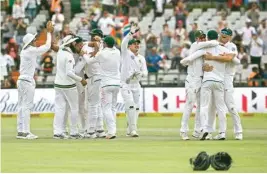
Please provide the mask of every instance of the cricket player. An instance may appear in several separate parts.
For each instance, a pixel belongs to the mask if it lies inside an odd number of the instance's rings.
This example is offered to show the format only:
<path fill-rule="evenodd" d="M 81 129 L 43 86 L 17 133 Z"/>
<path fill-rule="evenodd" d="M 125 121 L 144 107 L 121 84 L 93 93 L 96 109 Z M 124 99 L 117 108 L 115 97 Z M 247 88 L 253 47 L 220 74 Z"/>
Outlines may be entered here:
<path fill-rule="evenodd" d="M 79 106 L 78 110 L 79 114 L 78 121 L 78 126 L 80 135 L 84 135 L 86 131 L 86 117 L 87 117 L 85 105 L 86 87 L 83 86 L 80 82 L 76 82 L 76 84 L 78 92 L 78 104 Z M 82 38 L 78 37 L 71 33 L 68 34 L 68 35 L 73 37 L 77 37 L 75 48 L 76 48 L 76 52 L 74 55 L 75 64 L 74 71 L 75 69 L 75 74 L 81 77 L 84 77 L 84 66 L 78 66 L 81 64 L 77 63 L 82 59 L 79 54 L 83 47 L 84 46 Z M 69 117 L 68 118 L 69 110 L 69 106 L 67 106 L 66 109 L 66 114 L 64 124 L 65 127 L 67 126 L 67 121 Z M 60 51 L 59 50 L 59 46 L 55 43 L 53 45 L 52 43 L 51 49 L 56 52 Z M 64 134 L 68 135 L 68 134 L 66 127 L 65 130 Z"/>
<path fill-rule="evenodd" d="M 47 33 L 47 39 L 45 44 L 39 47 L 36 46 L 36 33 L 35 35 L 28 33 L 23 37 L 23 41 L 24 45 L 20 54 L 21 59 L 20 70 L 19 69 L 20 75 L 17 82 L 18 90 L 18 105 L 17 128 L 18 133 L 16 137 L 19 139 L 36 139 L 39 137 L 31 133 L 30 128 L 30 111 L 33 106 L 34 95 L 35 91 L 35 85 L 34 74 L 36 67 L 36 59 L 43 54 L 49 50 L 51 46 L 51 34 L 54 29 L 50 20 L 46 25 Z"/>
<path fill-rule="evenodd" d="M 76 75 L 74 69 L 75 62 L 73 54 L 77 52 L 76 47 L 75 49 L 76 43 L 75 41 L 79 38 L 69 35 L 63 39 L 63 42 L 57 54 L 57 71 L 55 81 L 55 106 L 54 129 L 54 139 L 66 139 L 69 137 L 64 134 L 65 129 L 64 122 L 66 116 L 67 116 L 66 112 L 66 108 L 69 104 L 71 114 L 70 119 L 70 138 L 75 139 L 82 138 L 78 131 L 77 127 L 78 111 L 78 93 L 77 89 L 76 82 L 80 82 L 85 87 L 87 83 L 86 80 Z"/>
<path fill-rule="evenodd" d="M 237 48 L 235 44 L 231 42 L 232 32 L 232 30 L 228 28 L 225 28 L 221 30 L 219 41 L 225 47 L 229 50 L 233 52 L 232 54 L 234 57 L 233 59 L 226 63 L 225 77 L 224 80 L 224 90 L 225 88 L 224 97 L 225 103 L 230 114 L 233 120 L 233 124 L 235 136 L 236 141 L 237 140 L 242 140 L 243 138 L 242 131 L 242 127 L 240 117 L 235 106 L 234 99 L 233 97 L 234 93 L 233 81 L 235 73 L 235 66 L 240 63 L 240 61 L 237 57 L 238 51 L 237 53 Z M 213 103 L 211 103 L 209 114 L 209 128 L 212 128 L 214 123 L 215 119 L 216 110 Z M 225 138 L 224 134 L 219 133 L 218 135 L 213 138 L 214 139 L 221 140 L 225 139 Z M 218 58 L 211 55 L 206 55 L 206 59 L 220 61 Z M 223 61 L 225 60 L 220 60 Z"/>
<path fill-rule="evenodd" d="M 139 29 L 135 23 L 131 27 L 130 31 L 124 38 L 121 45 L 122 63 L 121 71 L 122 89 L 121 89 L 123 100 L 124 98 L 127 121 L 127 136 L 135 137 L 139 136 L 137 132 L 137 122 L 139 113 L 140 101 L 140 86 L 139 82 L 141 78 L 147 76 L 147 70 L 145 58 L 142 55 L 138 54 L 140 41 L 141 40 L 133 39 L 133 36 Z"/>
<path fill-rule="evenodd" d="M 88 92 L 88 105 L 87 128 L 87 134 L 84 136 L 87 138 L 98 138 L 96 137 L 102 138 L 106 137 L 103 126 L 103 116 L 101 106 L 101 97 L 100 86 L 101 82 L 100 71 L 100 65 L 98 61 L 87 61 L 90 59 L 80 59 L 80 62 L 75 66 L 81 67 L 85 67 L 85 68 L 88 84 L 87 88 Z M 82 54 L 86 55 L 90 57 L 94 57 L 89 55 L 94 52 L 95 55 L 98 51 L 103 49 L 103 45 L 102 41 L 103 35 L 102 31 L 98 29 L 95 29 L 91 31 L 91 41 L 93 42 L 85 43 L 85 44 L 82 49 Z"/>
<path fill-rule="evenodd" d="M 104 49 L 99 52 L 95 56 L 88 56 L 88 54 L 84 54 L 84 58 L 88 64 L 92 63 L 93 62 L 98 62 L 100 66 L 101 85 L 100 85 L 102 93 L 101 98 L 101 102 L 105 123 L 106 123 L 108 132 L 106 138 L 108 139 L 112 139 L 116 138 L 116 113 L 117 97 L 119 92 L 120 86 L 120 69 L 121 57 L 120 52 L 115 46 L 114 48 L 115 42 L 115 40 L 110 36 L 106 36 L 104 39 Z"/>
<path fill-rule="evenodd" d="M 202 135 L 200 136 L 200 140 L 205 140 L 209 133 L 208 126 L 208 116 L 209 106 L 211 102 L 214 102 L 218 115 L 220 125 L 219 132 L 224 135 L 226 131 L 226 113 L 224 99 L 224 80 L 226 65 L 226 63 L 222 61 L 209 60 L 205 60 L 205 62 L 214 68 L 210 71 L 204 71 L 201 89 L 200 96 L 200 115 L 201 129 Z M 194 58 L 205 55 L 205 54 L 209 53 L 214 56 L 218 56 L 222 57 L 227 61 L 232 60 L 234 56 L 230 54 L 231 52 L 226 48 L 220 45 L 208 48 L 200 50 L 189 56 Z M 218 40 L 218 33 L 214 30 L 210 30 L 207 35 L 209 40 Z M 187 57 L 186 59 L 191 59 Z"/>
<path fill-rule="evenodd" d="M 196 138 L 198 138 L 200 134 L 200 123 L 199 119 L 200 105 L 200 90 L 202 82 L 203 74 L 202 66 L 203 64 L 203 59 L 197 59 L 192 62 L 192 63 L 188 65 L 187 73 L 188 73 L 185 84 L 186 92 L 186 101 L 184 110 L 182 118 L 180 131 L 180 135 L 183 140 L 189 140 L 189 138 L 187 132 L 189 131 L 188 122 L 194 106 L 196 102 L 197 103 L 197 107 L 195 117 L 195 125 L 194 132 L 192 136 Z M 201 30 L 199 30 L 195 32 L 196 43 L 195 41 L 191 46 L 190 50 L 190 54 L 191 54 L 200 49 L 219 45 L 219 43 L 215 40 L 210 41 L 206 41 L 206 34 Z"/>

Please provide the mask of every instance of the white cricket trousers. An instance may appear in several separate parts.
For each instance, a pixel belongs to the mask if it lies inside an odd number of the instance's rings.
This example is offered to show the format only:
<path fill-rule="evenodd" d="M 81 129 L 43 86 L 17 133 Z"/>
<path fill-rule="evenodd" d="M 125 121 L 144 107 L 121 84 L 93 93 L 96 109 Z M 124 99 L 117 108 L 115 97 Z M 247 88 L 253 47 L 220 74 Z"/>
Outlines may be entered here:
<path fill-rule="evenodd" d="M 54 135 L 57 134 L 61 134 L 66 131 L 65 130 L 64 120 L 65 120 L 68 114 L 66 114 L 67 108 L 69 104 L 70 110 L 70 124 L 69 129 L 70 127 L 70 135 L 74 135 L 78 133 L 77 123 L 78 117 L 78 94 L 77 87 L 69 88 L 59 88 L 55 87 L 55 113 L 53 127 L 54 125 Z"/>
<path fill-rule="evenodd" d="M 78 111 L 79 115 L 78 120 L 78 125 L 79 133 L 85 133 L 86 130 L 88 126 L 87 123 L 87 118 L 86 118 L 88 114 L 87 113 L 87 108 L 84 106 L 87 106 L 87 103 L 85 99 L 87 99 L 87 87 L 85 87 L 79 82 L 76 83 L 78 94 Z M 65 132 L 69 132 L 67 130 L 67 123 L 69 118 L 70 112 L 70 108 L 67 104 L 65 115 L 66 114 L 64 122 Z"/>
<path fill-rule="evenodd" d="M 141 88 L 139 83 L 137 84 L 123 84 L 121 90 L 122 97 L 124 101 L 125 105 L 126 116 L 127 120 L 127 134 L 129 134 L 133 131 L 137 131 L 137 124 L 139 115 L 140 105 L 140 90 Z"/>
<path fill-rule="evenodd" d="M 103 125 L 103 115 L 101 107 L 101 94 L 100 87 L 101 81 L 99 78 L 91 77 L 92 78 L 88 79 L 88 110 L 87 119 L 88 131 L 89 133 L 93 133 L 96 131 L 100 131 L 104 130 Z"/>
<path fill-rule="evenodd" d="M 86 118 L 88 114 L 86 113 L 86 109 L 87 110 L 85 106 L 86 102 L 86 98 L 87 88 L 84 86 L 79 82 L 76 83 L 78 94 L 78 105 L 79 103 L 78 110 L 79 115 L 78 120 L 78 125 L 79 131 L 80 133 L 84 133 L 85 132 L 87 128 L 86 121 L 87 119 Z"/>
<path fill-rule="evenodd" d="M 20 132 L 26 133 L 30 133 L 30 113 L 33 106 L 34 95 L 35 91 L 35 82 L 32 78 L 32 80 L 19 79 L 17 82 L 18 94 L 18 107 L 17 126 L 17 131 Z"/>
<path fill-rule="evenodd" d="M 201 125 L 200 124 L 200 92 L 202 80 L 202 77 L 195 77 L 188 75 L 186 79 L 185 85 L 186 93 L 186 101 L 182 118 L 180 132 L 187 132 L 189 131 L 189 127 L 188 125 L 189 119 L 195 104 L 197 104 L 197 106 L 195 116 L 195 124 L 194 131 L 199 132 L 200 132 Z"/>
<path fill-rule="evenodd" d="M 101 104 L 103 112 L 103 114 L 106 126 L 107 126 L 107 130 L 109 135 L 116 135 L 116 112 L 117 99 L 120 88 L 120 86 L 118 85 L 109 85 L 111 86 L 106 86 L 101 89 L 102 94 L 101 97 Z"/>
<path fill-rule="evenodd" d="M 234 100 L 234 95 L 233 78 L 235 77 L 231 76 L 225 76 L 225 79 L 224 84 L 225 82 L 224 89 L 225 87 L 224 96 L 224 100 L 227 107 L 228 111 L 232 118 L 233 122 L 234 133 L 242 133 L 242 127 L 241 120 L 236 108 Z M 211 127 L 211 125 L 215 123 L 215 115 L 216 111 L 215 107 L 213 103 L 211 103 L 210 109 L 209 113 L 210 111 L 209 119 L 210 119 L 209 123 L 209 127 Z M 219 123 L 219 128 L 220 126 L 220 121 Z"/>
<path fill-rule="evenodd" d="M 223 83 L 214 81 L 204 81 L 201 88 L 200 99 L 200 114 L 201 128 L 203 131 L 204 132 L 209 132 L 208 116 L 209 108 L 210 103 L 213 103 L 214 102 L 218 115 L 219 122 L 221 123 L 219 130 L 220 133 L 224 132 L 225 134 L 226 130 L 226 115 L 224 97 L 224 87 Z M 212 96 L 213 94 L 213 98 Z"/>

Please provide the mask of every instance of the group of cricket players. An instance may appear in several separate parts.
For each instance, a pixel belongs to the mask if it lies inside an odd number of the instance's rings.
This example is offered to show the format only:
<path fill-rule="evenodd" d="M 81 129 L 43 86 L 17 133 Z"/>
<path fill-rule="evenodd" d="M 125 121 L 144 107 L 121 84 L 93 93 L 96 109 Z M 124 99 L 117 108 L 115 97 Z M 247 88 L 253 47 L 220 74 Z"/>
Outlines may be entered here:
<path fill-rule="evenodd" d="M 33 105 L 35 86 L 34 74 L 36 67 L 36 61 L 37 57 L 50 50 L 57 52 L 56 61 L 56 75 L 54 84 L 55 94 L 55 113 L 53 125 L 53 138 L 58 139 L 66 139 L 101 138 L 112 139 L 116 138 L 116 110 L 117 98 L 120 90 L 124 102 L 127 124 L 126 136 L 133 137 L 138 137 L 137 126 L 140 104 L 140 79 L 148 75 L 146 61 L 144 57 L 138 53 L 140 41 L 133 36 L 139 31 L 137 24 L 132 23 L 129 32 L 123 39 L 120 52 L 115 46 L 115 40 L 110 36 L 103 36 L 103 32 L 99 29 L 95 29 L 90 32 L 91 41 L 83 41 L 83 39 L 71 33 L 64 37 L 59 45 L 53 41 L 52 36 L 54 28 L 50 21 L 46 24 L 47 34 L 47 39 L 44 45 L 37 47 L 35 35 L 29 33 L 24 36 L 23 41 L 24 45 L 21 54 L 20 75 L 17 82 L 18 96 L 17 139 L 36 139 L 39 137 L 30 132 L 30 112 Z M 188 133 L 188 122 L 195 103 L 197 106 L 195 117 L 195 125 L 193 137 L 201 140 L 212 139 L 224 140 L 226 137 L 226 118 L 227 108 L 233 120 L 234 126 L 235 139 L 239 140 L 243 139 L 241 121 L 234 104 L 233 93 L 233 81 L 235 70 L 235 65 L 241 63 L 237 58 L 237 47 L 231 42 L 232 31 L 228 28 L 224 28 L 219 34 L 213 30 L 208 31 L 206 41 L 206 35 L 203 31 L 199 30 L 195 33 L 196 42 L 191 45 L 190 52 L 190 56 L 182 59 L 181 64 L 188 67 L 188 73 L 185 84 L 186 92 L 186 102 L 182 119 L 180 133 L 182 140 L 189 140 Z M 217 112 L 219 123 L 219 134 L 212 138 L 212 134 L 215 130 L 216 114 Z M 104 123 L 106 126 L 106 132 L 104 128 Z"/>
<path fill-rule="evenodd" d="M 137 52 L 139 51 L 140 40 L 133 38 L 140 28 L 135 24 L 131 25 L 129 32 L 123 40 L 121 46 L 121 52 L 115 46 L 115 40 L 110 36 L 103 36 L 103 32 L 99 29 L 95 29 L 90 32 L 91 37 L 91 41 L 84 42 L 83 39 L 71 33 L 64 37 L 60 45 L 55 44 L 51 36 L 54 29 L 52 23 L 49 21 L 46 26 L 47 32 L 47 39 L 45 44 L 39 47 L 36 46 L 36 35 L 28 33 L 23 38 L 24 45 L 21 54 L 20 75 L 18 79 L 18 100 L 17 139 L 36 139 L 39 137 L 30 132 L 30 111 L 33 105 L 35 87 L 34 74 L 36 67 L 36 58 L 51 49 L 57 53 L 56 60 L 56 66 L 57 70 L 54 84 L 55 94 L 55 113 L 53 125 L 53 138 L 58 139 L 64 139 L 101 138 L 112 139 L 116 138 L 116 112 L 117 98 L 120 90 L 125 103 L 125 109 L 127 120 L 127 126 L 126 135 L 130 137 L 138 137 L 137 128 L 137 122 L 139 113 L 140 97 L 140 81 L 142 77 L 147 76 L 147 70 L 145 58 Z M 107 131 L 104 130 L 104 123 L 105 123 Z"/>
<path fill-rule="evenodd" d="M 195 116 L 195 125 L 192 137 L 202 140 L 208 140 L 212 139 L 219 140 L 225 140 L 226 136 L 227 122 L 226 117 L 227 109 L 232 118 L 235 137 L 236 140 L 242 140 L 243 138 L 241 121 L 234 103 L 233 95 L 234 91 L 233 83 L 235 72 L 235 66 L 241 62 L 237 57 L 237 48 L 235 44 L 231 42 L 232 30 L 228 28 L 224 28 L 218 33 L 214 30 L 208 30 L 207 35 L 201 30 L 196 31 L 195 35 L 196 41 L 191 46 L 189 53 L 191 55 L 181 60 L 181 64 L 188 67 L 187 71 L 188 73 L 185 84 L 186 92 L 186 102 L 182 118 L 180 131 L 181 139 L 185 140 L 189 140 L 188 133 L 188 122 L 194 105 L 197 104 Z M 215 119 L 217 112 L 219 123 L 218 132 L 219 134 L 212 138 L 212 133 L 215 131 L 216 125 Z"/>

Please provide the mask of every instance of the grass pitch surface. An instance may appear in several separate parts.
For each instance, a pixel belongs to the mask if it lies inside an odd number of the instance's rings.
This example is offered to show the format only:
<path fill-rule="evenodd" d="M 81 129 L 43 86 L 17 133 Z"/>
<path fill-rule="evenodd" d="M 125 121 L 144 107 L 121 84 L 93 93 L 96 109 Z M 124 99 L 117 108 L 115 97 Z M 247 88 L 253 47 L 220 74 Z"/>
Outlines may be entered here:
<path fill-rule="evenodd" d="M 139 138 L 130 138 L 125 136 L 125 118 L 117 118 L 118 138 L 113 140 L 100 139 L 68 140 L 58 140 L 52 139 L 52 118 L 31 118 L 32 132 L 40 137 L 38 140 L 18 140 L 15 138 L 16 134 L 16 118 L 2 118 L 2 145 L 1 150 L 2 164 L 2 172 L 69 172 L 124 172 L 128 173 L 133 172 L 165 172 L 193 172 L 188 159 L 201 151 L 207 151 L 209 155 L 221 151 L 226 151 L 232 156 L 234 163 L 228 172 L 267 172 L 267 116 L 266 116 L 243 117 L 242 121 L 244 129 L 244 140 L 240 141 L 234 140 L 232 130 L 232 120 L 228 117 L 228 129 L 227 140 L 223 141 L 200 141 L 196 140 L 182 141 L 179 136 L 180 117 L 161 117 L 139 118 Z M 210 166 L 207 172 L 215 172 Z M 190 121 L 192 129 L 193 119 Z"/>

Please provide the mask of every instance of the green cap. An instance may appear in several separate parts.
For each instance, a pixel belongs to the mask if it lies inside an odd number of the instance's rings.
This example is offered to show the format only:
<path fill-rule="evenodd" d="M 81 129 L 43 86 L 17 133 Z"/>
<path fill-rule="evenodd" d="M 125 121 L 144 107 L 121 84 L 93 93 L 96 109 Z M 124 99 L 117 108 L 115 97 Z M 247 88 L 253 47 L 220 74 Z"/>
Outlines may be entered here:
<path fill-rule="evenodd" d="M 208 31 L 207 36 L 209 40 L 217 40 L 218 39 L 218 35 L 217 31 L 213 30 L 209 30 L 211 31 Z"/>
<path fill-rule="evenodd" d="M 76 35 L 77 40 L 74 42 L 79 43 L 83 42 L 83 39 L 81 37 L 77 36 Z"/>
<path fill-rule="evenodd" d="M 115 41 L 113 37 L 109 36 L 106 36 L 103 41 L 105 43 L 110 47 L 113 47 L 115 45 Z"/>
<path fill-rule="evenodd" d="M 229 28 L 225 28 L 221 30 L 221 33 L 229 36 L 232 36 L 232 30 Z"/>
<path fill-rule="evenodd" d="M 131 39 L 128 43 L 128 45 L 131 45 L 137 42 L 138 43 L 139 43 L 140 45 L 141 41 L 137 39 Z"/>
<path fill-rule="evenodd" d="M 206 34 L 201 30 L 197 30 L 194 34 L 195 38 L 204 37 L 206 37 Z"/>
<path fill-rule="evenodd" d="M 101 37 L 102 39 L 103 37 L 103 32 L 99 29 L 93 29 L 90 33 L 90 35 L 96 35 Z"/>

